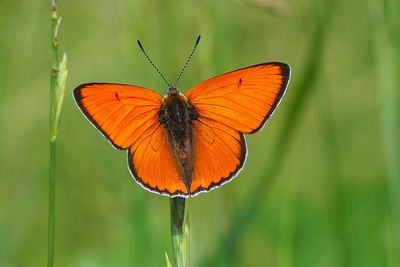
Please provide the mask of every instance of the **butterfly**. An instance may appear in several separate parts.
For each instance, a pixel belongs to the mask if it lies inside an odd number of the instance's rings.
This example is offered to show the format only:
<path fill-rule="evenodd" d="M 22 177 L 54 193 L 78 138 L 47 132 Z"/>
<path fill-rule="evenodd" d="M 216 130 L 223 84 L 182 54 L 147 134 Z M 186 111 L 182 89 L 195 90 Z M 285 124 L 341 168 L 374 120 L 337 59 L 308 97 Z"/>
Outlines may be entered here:
<path fill-rule="evenodd" d="M 192 87 L 183 95 L 176 86 L 200 39 L 200 35 L 175 85 L 168 84 L 168 88 L 163 96 L 145 87 L 114 83 L 90 83 L 82 84 L 73 91 L 75 102 L 86 117 L 108 140 L 115 148 L 128 151 L 128 166 L 133 177 L 142 187 L 152 192 L 173 197 L 191 197 L 220 186 L 232 180 L 242 169 L 246 161 L 247 153 L 245 134 L 251 134 L 261 130 L 280 102 L 286 90 L 290 76 L 290 66 L 284 63 L 272 62 L 259 64 L 232 71 L 206 80 Z M 165 81 L 164 77 L 150 59 L 138 40 L 140 48 Z"/>

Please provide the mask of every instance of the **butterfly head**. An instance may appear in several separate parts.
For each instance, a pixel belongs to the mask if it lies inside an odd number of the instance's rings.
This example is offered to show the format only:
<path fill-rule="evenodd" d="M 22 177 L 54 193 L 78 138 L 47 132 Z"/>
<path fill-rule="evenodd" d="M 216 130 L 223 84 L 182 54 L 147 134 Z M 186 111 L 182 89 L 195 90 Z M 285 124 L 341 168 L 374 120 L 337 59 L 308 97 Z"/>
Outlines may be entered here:
<path fill-rule="evenodd" d="M 168 84 L 168 89 L 165 91 L 164 96 L 165 97 L 167 97 L 180 94 L 180 93 L 176 86 L 172 84 Z"/>
<path fill-rule="evenodd" d="M 167 91 L 177 92 L 178 90 L 176 86 L 177 85 L 172 84 L 168 84 L 168 90 Z"/>

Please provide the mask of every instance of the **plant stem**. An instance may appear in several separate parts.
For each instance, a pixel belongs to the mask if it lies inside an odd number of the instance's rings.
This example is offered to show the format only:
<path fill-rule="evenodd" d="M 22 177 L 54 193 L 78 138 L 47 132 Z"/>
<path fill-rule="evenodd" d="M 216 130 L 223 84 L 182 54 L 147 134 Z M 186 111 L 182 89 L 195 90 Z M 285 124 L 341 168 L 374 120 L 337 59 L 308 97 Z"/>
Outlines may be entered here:
<path fill-rule="evenodd" d="M 50 81 L 50 108 L 49 125 L 50 131 L 49 135 L 50 147 L 49 188 L 49 199 L 48 222 L 48 267 L 54 267 L 54 243 L 55 221 L 55 206 L 56 172 L 56 147 L 57 131 L 59 118 L 59 114 L 61 110 L 63 95 L 63 91 L 65 87 L 65 81 L 67 73 L 65 68 L 66 60 L 65 55 L 63 59 L 63 79 L 61 83 L 59 75 L 60 73 L 58 53 L 58 31 L 60 23 L 60 18 L 57 9 L 56 0 L 51 0 L 51 42 L 53 59 L 51 68 Z"/>
<path fill-rule="evenodd" d="M 55 211 L 55 177 L 56 163 L 55 159 L 56 153 L 56 141 L 50 141 L 50 167 L 49 190 L 49 200 L 48 223 L 48 267 L 52 267 L 54 264 L 54 231 Z"/>
<path fill-rule="evenodd" d="M 170 202 L 171 222 L 171 234 L 172 246 L 176 267 L 185 267 L 189 266 L 189 220 L 188 216 L 184 220 L 185 212 L 185 199 L 180 197 L 171 198 Z"/>

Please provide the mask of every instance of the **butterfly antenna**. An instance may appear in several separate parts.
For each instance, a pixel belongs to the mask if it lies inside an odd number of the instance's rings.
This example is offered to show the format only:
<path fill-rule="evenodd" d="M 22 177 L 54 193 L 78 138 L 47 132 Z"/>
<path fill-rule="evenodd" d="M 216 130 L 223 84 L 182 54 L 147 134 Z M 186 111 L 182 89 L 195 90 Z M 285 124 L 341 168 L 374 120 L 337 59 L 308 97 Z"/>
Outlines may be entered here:
<path fill-rule="evenodd" d="M 160 75 L 165 82 L 168 86 L 169 88 L 170 86 L 170 85 L 167 81 L 164 76 L 160 71 L 155 65 L 150 58 L 144 49 L 140 41 L 138 39 L 137 41 L 138 45 L 141 50 L 144 54 L 150 63 Z"/>
<path fill-rule="evenodd" d="M 197 38 L 197 39 L 193 48 L 189 57 L 184 66 L 177 79 L 175 83 L 175 88 L 177 85 L 177 84 L 179 81 L 182 75 L 186 69 L 198 45 L 200 41 L 201 36 L 200 34 Z"/>

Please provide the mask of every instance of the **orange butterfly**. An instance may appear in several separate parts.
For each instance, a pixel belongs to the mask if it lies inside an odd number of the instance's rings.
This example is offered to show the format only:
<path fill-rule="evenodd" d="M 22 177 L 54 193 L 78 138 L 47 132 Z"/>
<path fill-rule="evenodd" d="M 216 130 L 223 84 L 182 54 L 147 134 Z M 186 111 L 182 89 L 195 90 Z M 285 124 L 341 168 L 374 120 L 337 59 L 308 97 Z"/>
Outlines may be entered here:
<path fill-rule="evenodd" d="M 171 83 L 163 97 L 152 90 L 139 86 L 109 83 L 90 83 L 81 85 L 75 89 L 73 93 L 76 103 L 86 117 L 111 143 L 115 148 L 128 151 L 128 164 L 131 174 L 140 185 L 149 191 L 172 197 L 189 197 L 208 191 L 232 180 L 242 170 L 247 155 L 246 142 L 244 133 L 255 133 L 263 127 L 278 105 L 285 92 L 290 76 L 290 67 L 285 63 L 272 62 L 251 66 L 220 75 L 202 82 L 192 88 L 184 95 Z M 195 46 L 178 79 L 185 69 L 199 41 L 200 35 Z M 147 55 L 139 41 L 140 47 L 150 62 L 163 77 Z"/>

